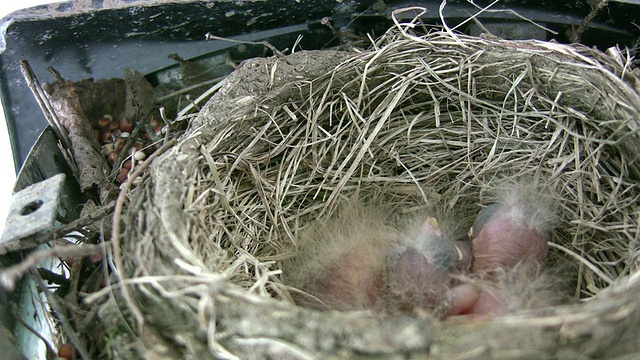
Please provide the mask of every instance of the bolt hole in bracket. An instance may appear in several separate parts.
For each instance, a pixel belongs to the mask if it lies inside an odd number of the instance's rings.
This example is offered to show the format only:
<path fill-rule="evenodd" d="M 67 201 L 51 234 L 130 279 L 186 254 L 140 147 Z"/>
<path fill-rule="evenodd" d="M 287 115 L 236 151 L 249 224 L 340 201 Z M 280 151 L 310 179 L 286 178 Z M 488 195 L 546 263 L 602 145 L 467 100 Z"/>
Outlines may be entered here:
<path fill-rule="evenodd" d="M 24 249 L 38 246 L 33 237 L 51 230 L 57 217 L 61 197 L 65 178 L 65 175 L 61 173 L 45 180 L 27 187 L 13 195 L 11 200 L 11 204 L 4 230 L 0 239 L 0 256 L 4 251 L 1 249 L 6 249 L 9 243 L 16 243 L 15 246 L 9 246 L 15 249 Z"/>

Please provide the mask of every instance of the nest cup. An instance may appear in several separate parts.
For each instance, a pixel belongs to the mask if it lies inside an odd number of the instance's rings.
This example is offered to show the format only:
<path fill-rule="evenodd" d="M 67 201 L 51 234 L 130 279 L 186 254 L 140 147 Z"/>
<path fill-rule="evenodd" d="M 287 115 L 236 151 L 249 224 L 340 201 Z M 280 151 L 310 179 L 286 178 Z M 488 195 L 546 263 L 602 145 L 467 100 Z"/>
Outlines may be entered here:
<path fill-rule="evenodd" d="M 99 308 L 109 358 L 302 358 L 367 357 L 404 358 L 410 355 L 438 358 L 565 358 L 608 357 L 637 353 L 640 310 L 637 264 L 639 173 L 638 115 L 640 108 L 637 71 L 616 48 L 605 53 L 578 45 L 468 37 L 445 30 L 417 36 L 411 30 L 415 24 L 399 24 L 364 52 L 308 51 L 281 57 L 246 60 L 201 111 L 175 146 L 155 160 L 147 177 L 128 194 L 119 236 L 122 247 L 122 281 L 88 299 Z M 459 225 L 468 229 L 481 205 L 490 203 L 500 184 L 525 177 L 550 190 L 558 204 L 559 224 L 550 241 L 550 262 L 563 261 L 570 264 L 571 287 L 565 290 L 576 302 L 568 305 L 526 311 L 474 321 L 454 320 L 439 321 L 422 312 L 384 317 L 365 312 L 316 311 L 295 305 L 291 298 L 296 290 L 281 283 L 282 264 L 294 255 L 301 231 L 319 219 L 332 215 L 345 199 L 377 197 L 411 215 L 431 206 L 459 214 Z"/>

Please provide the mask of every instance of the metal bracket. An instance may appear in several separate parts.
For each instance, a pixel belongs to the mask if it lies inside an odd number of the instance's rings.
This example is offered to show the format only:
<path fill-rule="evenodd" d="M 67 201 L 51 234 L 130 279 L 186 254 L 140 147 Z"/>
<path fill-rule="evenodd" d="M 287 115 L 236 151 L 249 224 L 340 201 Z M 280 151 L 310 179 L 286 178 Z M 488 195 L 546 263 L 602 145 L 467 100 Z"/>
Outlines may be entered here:
<path fill-rule="evenodd" d="M 0 255 L 8 251 L 6 249 L 22 249 L 36 246 L 36 242 L 30 241 L 37 235 L 52 230 L 58 213 L 65 177 L 65 175 L 61 173 L 43 181 L 29 186 L 13 195 L 11 200 L 11 204 L 5 227 L 0 240 Z"/>

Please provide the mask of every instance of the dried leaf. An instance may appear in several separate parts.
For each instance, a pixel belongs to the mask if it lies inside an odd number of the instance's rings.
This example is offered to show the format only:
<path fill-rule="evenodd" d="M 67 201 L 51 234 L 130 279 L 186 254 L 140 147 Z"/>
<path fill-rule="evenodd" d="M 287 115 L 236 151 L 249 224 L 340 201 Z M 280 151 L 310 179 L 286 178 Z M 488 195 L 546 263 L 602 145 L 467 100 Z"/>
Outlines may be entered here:
<path fill-rule="evenodd" d="M 146 80 L 142 74 L 134 70 L 129 69 L 125 69 L 125 80 L 126 90 L 125 113 L 124 115 L 127 120 L 134 122 L 148 115 L 151 111 L 155 103 L 156 97 L 155 88 Z"/>

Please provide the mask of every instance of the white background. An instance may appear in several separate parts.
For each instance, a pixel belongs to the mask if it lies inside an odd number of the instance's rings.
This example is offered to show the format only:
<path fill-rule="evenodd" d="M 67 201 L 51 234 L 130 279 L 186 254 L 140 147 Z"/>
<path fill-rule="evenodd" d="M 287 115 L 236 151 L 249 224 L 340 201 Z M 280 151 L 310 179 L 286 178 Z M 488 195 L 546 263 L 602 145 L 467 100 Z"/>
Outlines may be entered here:
<path fill-rule="evenodd" d="M 6 124 L 3 111 L 0 103 L 0 234 L 4 226 L 10 202 L 11 195 L 16 176 Z M 34 0 L 8 1 L 4 0 L 0 2 L 0 18 L 4 17 L 11 12 L 20 9 L 48 3 L 61 2 L 52 0 Z"/>

